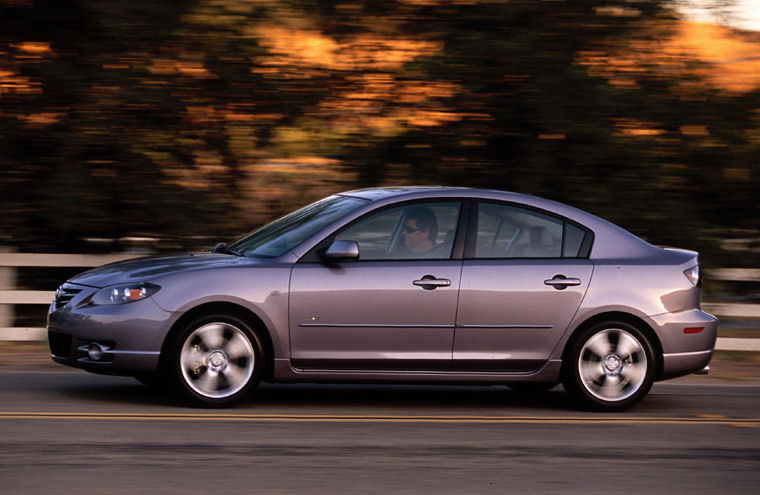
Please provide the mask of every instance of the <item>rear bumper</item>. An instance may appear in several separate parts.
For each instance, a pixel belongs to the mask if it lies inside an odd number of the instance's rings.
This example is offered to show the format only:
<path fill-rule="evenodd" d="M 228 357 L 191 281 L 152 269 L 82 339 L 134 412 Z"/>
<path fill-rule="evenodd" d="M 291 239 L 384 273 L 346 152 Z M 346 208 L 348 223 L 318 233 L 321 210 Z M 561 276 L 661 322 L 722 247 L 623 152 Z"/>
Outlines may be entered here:
<path fill-rule="evenodd" d="M 672 378 L 701 371 L 708 365 L 713 355 L 713 349 L 707 351 L 688 353 L 679 353 L 663 354 L 663 361 L 662 379 Z"/>
<path fill-rule="evenodd" d="M 663 364 L 660 378 L 665 379 L 685 375 L 699 371 L 708 365 L 713 355 L 717 337 L 718 321 L 714 316 L 697 309 L 674 313 L 668 313 L 652 317 L 650 323 L 657 333 L 662 347 L 663 355 Z"/>

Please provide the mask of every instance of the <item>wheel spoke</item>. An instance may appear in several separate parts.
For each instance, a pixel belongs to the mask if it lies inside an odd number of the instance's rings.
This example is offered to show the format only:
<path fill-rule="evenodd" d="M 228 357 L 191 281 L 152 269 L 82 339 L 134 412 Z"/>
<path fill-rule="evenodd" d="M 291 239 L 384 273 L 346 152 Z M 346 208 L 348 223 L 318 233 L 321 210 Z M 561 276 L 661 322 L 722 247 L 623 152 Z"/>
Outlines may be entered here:
<path fill-rule="evenodd" d="M 229 387 L 233 388 L 237 387 L 241 385 L 246 382 L 247 376 L 247 372 L 246 368 L 235 365 L 231 363 L 230 364 L 223 373 L 227 381 Z"/>
<path fill-rule="evenodd" d="M 208 350 L 222 347 L 226 340 L 224 336 L 225 326 L 221 324 L 210 324 L 212 325 L 207 325 L 199 329 L 196 333 L 203 343 L 207 351 Z"/>
<path fill-rule="evenodd" d="M 236 360 L 241 357 L 251 358 L 253 354 L 253 351 L 247 339 L 241 334 L 235 333 L 227 343 L 225 347 L 225 351 L 231 360 Z"/>
<path fill-rule="evenodd" d="M 620 376 L 629 383 L 636 389 L 638 389 L 644 379 L 646 372 L 646 362 L 642 363 L 632 364 L 626 366 Z"/>
<path fill-rule="evenodd" d="M 604 372 L 602 368 L 601 362 L 585 360 L 581 363 L 580 375 L 582 380 L 586 383 L 587 386 L 594 386 L 594 384 L 599 382 L 604 375 Z"/>
<path fill-rule="evenodd" d="M 607 376 L 599 390 L 600 394 L 605 398 L 610 399 L 618 399 L 621 394 L 623 387 L 619 376 L 611 375 L 612 376 Z"/>
<path fill-rule="evenodd" d="M 621 359 L 626 360 L 630 357 L 637 355 L 643 352 L 640 343 L 631 336 L 621 332 L 617 347 L 615 351 Z"/>
<path fill-rule="evenodd" d="M 193 373 L 202 366 L 204 365 L 203 358 L 203 354 L 194 346 L 189 348 L 189 349 L 182 353 L 182 368 L 188 372 Z"/>
<path fill-rule="evenodd" d="M 207 370 L 199 376 L 199 377 L 193 384 L 198 391 L 208 395 L 212 395 L 218 392 L 220 377 L 219 373 L 214 372 Z"/>
<path fill-rule="evenodd" d="M 587 344 L 584 348 L 584 350 L 592 353 L 600 359 L 600 360 L 611 351 L 612 347 L 611 343 L 608 341 L 607 337 L 601 334 L 598 334 L 589 340 Z"/>

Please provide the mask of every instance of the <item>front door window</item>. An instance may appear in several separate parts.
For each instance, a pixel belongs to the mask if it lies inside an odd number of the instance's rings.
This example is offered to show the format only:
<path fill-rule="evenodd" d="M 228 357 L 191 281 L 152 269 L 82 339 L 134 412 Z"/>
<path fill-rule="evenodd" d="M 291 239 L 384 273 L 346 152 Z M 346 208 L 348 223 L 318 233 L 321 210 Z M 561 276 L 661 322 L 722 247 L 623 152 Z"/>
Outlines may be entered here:
<path fill-rule="evenodd" d="M 360 261 L 426 259 L 448 259 L 451 255 L 460 209 L 460 202 L 438 202 L 434 203 L 419 203 L 387 209 L 360 221 L 339 234 L 337 240 L 357 241 L 360 249 Z"/>

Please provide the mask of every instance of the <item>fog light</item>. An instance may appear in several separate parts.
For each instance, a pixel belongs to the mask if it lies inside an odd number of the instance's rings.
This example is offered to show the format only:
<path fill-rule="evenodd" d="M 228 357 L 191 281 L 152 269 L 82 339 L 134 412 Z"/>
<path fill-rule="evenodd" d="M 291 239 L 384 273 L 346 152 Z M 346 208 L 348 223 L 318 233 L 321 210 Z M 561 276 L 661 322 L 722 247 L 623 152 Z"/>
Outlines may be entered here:
<path fill-rule="evenodd" d="M 97 343 L 92 343 L 88 346 L 88 350 L 87 350 L 89 358 L 94 361 L 98 361 L 102 359 L 106 353 L 108 349 L 104 347 Z"/>

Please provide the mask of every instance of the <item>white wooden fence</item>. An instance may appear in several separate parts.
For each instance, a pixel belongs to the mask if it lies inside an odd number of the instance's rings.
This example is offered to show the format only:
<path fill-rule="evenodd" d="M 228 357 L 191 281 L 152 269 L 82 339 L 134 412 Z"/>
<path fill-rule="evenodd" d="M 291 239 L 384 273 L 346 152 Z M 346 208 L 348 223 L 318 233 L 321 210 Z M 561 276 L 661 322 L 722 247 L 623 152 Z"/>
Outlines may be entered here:
<path fill-rule="evenodd" d="M 83 268 L 99 266 L 108 263 L 133 258 L 140 255 L 132 254 L 92 255 L 70 254 L 33 254 L 0 252 L 0 311 L 0 327 L 0 341 L 43 341 L 47 339 L 46 328 L 12 327 L 9 322 L 13 320 L 12 305 L 28 304 L 49 305 L 55 294 L 55 290 L 15 290 L 15 270 L 20 267 L 64 267 Z M 758 320 L 757 326 L 760 330 L 760 304 L 705 302 L 701 305 L 706 311 L 723 318 L 744 318 Z M 713 279 L 733 281 L 760 281 L 760 269 L 745 269 L 723 268 L 707 270 L 707 275 Z M 746 351 L 760 351 L 760 338 L 718 338 L 717 350 Z"/>
<path fill-rule="evenodd" d="M 11 326 L 13 319 L 12 305 L 21 304 L 40 304 L 49 305 L 54 297 L 55 289 L 49 291 L 31 290 L 15 290 L 15 269 L 21 267 L 60 267 L 85 268 L 98 266 L 117 261 L 133 258 L 138 255 L 132 254 L 95 255 L 65 254 L 35 254 L 0 252 L 0 341 L 42 341 L 47 340 L 47 332 L 45 328 L 33 327 L 15 327 Z"/>

